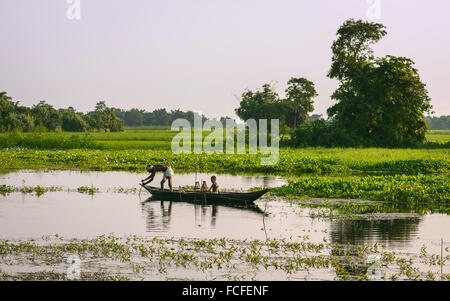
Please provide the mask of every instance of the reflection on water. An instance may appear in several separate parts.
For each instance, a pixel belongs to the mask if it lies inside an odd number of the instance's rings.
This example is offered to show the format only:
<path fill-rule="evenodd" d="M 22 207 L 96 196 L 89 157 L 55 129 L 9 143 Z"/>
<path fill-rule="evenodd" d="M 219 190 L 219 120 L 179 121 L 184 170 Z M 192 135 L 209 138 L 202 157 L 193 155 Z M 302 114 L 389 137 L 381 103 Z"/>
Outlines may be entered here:
<path fill-rule="evenodd" d="M 420 250 L 421 245 L 439 241 L 441 237 L 446 241 L 450 241 L 450 219 L 448 215 L 433 214 L 421 216 L 409 214 L 383 214 L 379 217 L 365 218 L 360 217 L 332 220 L 311 218 L 309 210 L 284 201 L 257 201 L 258 206 L 263 210 L 267 210 L 267 215 L 253 209 L 243 209 L 239 208 L 153 200 L 141 202 L 137 195 L 106 193 L 98 193 L 93 196 L 71 192 L 50 192 L 38 197 L 34 195 L 15 193 L 5 196 L 0 196 L 0 238 L 13 239 L 39 238 L 43 235 L 60 234 L 66 237 L 75 237 L 79 238 L 92 237 L 104 234 L 154 236 L 198 238 L 202 239 L 227 237 L 237 239 L 295 238 L 306 235 L 310 236 L 311 241 L 320 242 L 325 236 L 333 242 L 343 244 L 384 243 L 391 248 Z"/>
<path fill-rule="evenodd" d="M 167 232 L 171 231 L 170 225 L 171 225 L 172 218 L 181 218 L 178 216 L 188 216 L 189 213 L 183 211 L 187 210 L 191 211 L 194 217 L 193 221 L 195 227 L 199 227 L 206 226 L 210 229 L 216 229 L 216 223 L 219 217 L 219 208 L 224 211 L 224 215 L 228 215 L 226 210 L 231 210 L 248 211 L 263 214 L 263 212 L 258 208 L 247 208 L 231 206 L 208 205 L 198 204 L 192 204 L 175 202 L 176 209 L 173 210 L 174 202 L 170 201 L 155 200 L 150 198 L 141 203 L 141 211 L 146 220 L 146 229 L 148 233 L 157 232 Z M 175 211 L 174 213 L 175 217 L 172 217 L 172 212 Z"/>
<path fill-rule="evenodd" d="M 416 216 L 397 216 L 390 217 L 388 214 L 386 217 L 378 219 L 357 218 L 346 220 L 338 220 L 330 224 L 330 235 L 333 242 L 341 244 L 350 244 L 355 245 L 367 243 L 378 242 L 384 243 L 395 242 L 396 246 L 401 244 L 405 244 L 410 241 L 413 235 L 417 234 L 422 217 Z"/>
<path fill-rule="evenodd" d="M 169 230 L 171 220 L 172 208 L 172 201 L 166 207 L 163 201 L 160 201 L 160 206 L 156 207 L 151 206 L 147 206 L 146 203 L 142 203 L 142 212 L 145 217 L 146 215 L 146 229 L 151 231 L 157 232 L 161 231 L 164 232 Z"/>
<path fill-rule="evenodd" d="M 444 229 L 450 227 L 450 220 L 448 216 L 440 215 L 421 216 L 413 214 L 383 214 L 377 217 L 361 217 L 337 219 L 332 221 L 324 219 L 314 219 L 309 216 L 309 211 L 304 211 L 285 202 L 272 201 L 267 203 L 267 207 L 264 201 L 258 201 L 259 206 L 263 209 L 267 208 L 267 216 L 260 210 L 259 212 L 251 209 L 239 209 L 231 207 L 192 204 L 180 202 L 150 200 L 141 204 L 143 213 L 146 217 L 146 232 L 151 233 L 170 233 L 177 236 L 182 233 L 189 236 L 205 238 L 218 237 L 266 239 L 264 238 L 284 238 L 309 235 L 313 241 L 320 241 L 325 237 L 329 237 L 332 243 L 356 245 L 379 243 L 383 243 L 389 248 L 401 249 L 418 248 L 429 240 L 437 241 L 442 237 L 450 238 L 449 234 Z M 243 217 L 244 212 L 252 213 Z"/>
<path fill-rule="evenodd" d="M 215 227 L 216 223 L 216 221 L 218 214 L 218 210 L 219 206 L 215 205 L 212 206 L 211 219 L 211 226 L 214 227 Z"/>
<path fill-rule="evenodd" d="M 247 208 L 231 206 L 208 205 L 156 200 L 150 198 L 141 203 L 141 212 L 145 217 L 147 233 L 169 232 L 177 236 L 179 228 L 175 234 L 171 227 L 171 223 L 175 224 L 175 230 L 180 221 L 184 228 L 192 227 L 191 231 L 195 231 L 201 228 L 205 228 L 214 231 L 220 231 L 227 230 L 221 228 L 222 224 L 218 227 L 217 222 L 221 212 L 224 217 L 223 224 L 226 225 L 238 222 L 240 214 L 245 214 L 246 211 L 256 213 L 256 215 L 250 215 L 257 225 L 263 213 L 259 208 Z M 230 219 L 233 215 L 238 218 L 235 222 L 232 218 Z M 223 236 L 228 236 L 225 232 Z M 183 217 L 185 220 L 181 220 Z M 249 215 L 244 216 L 249 217 Z"/>
<path fill-rule="evenodd" d="M 392 248 L 420 250 L 421 245 L 441 240 L 450 241 L 450 216 L 435 214 L 422 215 L 398 213 L 387 213 L 369 217 L 357 217 L 332 220 L 310 218 L 309 209 L 302 208 L 283 200 L 273 200 L 263 199 L 257 202 L 260 209 L 249 208 L 245 209 L 219 205 L 215 206 L 189 203 L 152 200 L 141 202 L 139 195 L 102 192 L 92 196 L 74 192 L 60 191 L 47 193 L 39 197 L 31 194 L 14 193 L 0 197 L 0 238 L 13 239 L 39 238 L 43 235 L 61 234 L 65 237 L 85 238 L 111 233 L 119 236 L 128 235 L 204 238 L 217 238 L 224 237 L 238 239 L 295 238 L 299 236 L 309 235 L 312 241 L 321 241 L 325 237 L 336 243 L 345 244 L 357 244 L 381 242 Z M 74 188 L 93 185 L 103 190 L 119 185 L 123 187 L 136 186 L 137 182 L 143 175 L 133 173 L 119 172 L 100 173 L 92 172 L 63 171 L 41 172 L 29 171 L 4 174 L 0 175 L 0 184 L 20 186 L 24 180 L 26 185 L 59 186 Z M 283 179 L 269 176 L 243 176 L 219 175 L 221 187 L 244 189 L 255 186 L 275 186 L 284 184 Z M 196 174 L 176 175 L 180 185 L 190 185 Z M 207 179 L 208 174 L 197 174 L 197 180 Z M 144 191 L 145 197 L 150 196 Z M 264 209 L 268 215 L 263 214 Z"/>

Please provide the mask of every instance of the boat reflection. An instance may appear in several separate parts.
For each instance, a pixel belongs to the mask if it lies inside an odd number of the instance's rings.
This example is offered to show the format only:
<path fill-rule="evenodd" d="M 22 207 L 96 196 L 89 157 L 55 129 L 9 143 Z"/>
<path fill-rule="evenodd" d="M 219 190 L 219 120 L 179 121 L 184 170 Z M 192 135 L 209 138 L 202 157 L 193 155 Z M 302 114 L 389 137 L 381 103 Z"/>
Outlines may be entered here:
<path fill-rule="evenodd" d="M 209 221 L 210 226 L 213 230 L 216 226 L 216 223 L 219 217 L 220 207 L 226 207 L 249 211 L 263 215 L 264 213 L 260 208 L 255 205 L 248 206 L 224 205 L 210 205 L 199 202 L 198 204 L 187 202 L 177 202 L 155 199 L 151 197 L 141 203 L 141 211 L 146 220 L 146 230 L 152 232 L 156 231 L 159 232 L 167 232 L 170 228 L 171 223 L 174 216 L 173 214 L 176 214 L 173 203 L 183 204 L 190 206 L 194 209 L 194 217 L 196 225 L 205 225 Z M 186 219 L 186 208 L 178 207 L 178 214 L 180 219 Z"/>
<path fill-rule="evenodd" d="M 169 230 L 171 221 L 172 213 L 172 205 L 171 201 L 167 208 L 163 201 L 160 201 L 159 212 L 157 211 L 158 206 L 149 206 L 145 204 L 147 202 L 142 202 L 142 212 L 146 219 L 146 226 L 147 230 L 156 231 L 161 231 L 165 232 L 165 231 Z"/>

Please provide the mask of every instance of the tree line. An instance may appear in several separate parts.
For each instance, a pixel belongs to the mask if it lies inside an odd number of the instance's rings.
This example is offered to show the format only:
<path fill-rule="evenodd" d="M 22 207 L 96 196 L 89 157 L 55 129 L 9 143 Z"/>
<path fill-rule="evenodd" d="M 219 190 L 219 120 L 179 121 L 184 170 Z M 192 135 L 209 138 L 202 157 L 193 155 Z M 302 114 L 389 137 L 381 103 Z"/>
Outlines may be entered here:
<path fill-rule="evenodd" d="M 339 82 L 339 87 L 330 97 L 337 102 L 327 110 L 328 120 L 318 118 L 308 122 L 308 112 L 313 111 L 313 98 L 317 96 L 313 83 L 305 78 L 292 78 L 288 83 L 285 98 L 280 98 L 267 83 L 258 91 L 246 90 L 241 96 L 240 107 L 235 111 L 240 118 L 278 118 L 283 125 L 290 128 L 291 137 L 287 143 L 292 146 L 322 146 L 331 147 L 335 146 L 354 147 L 363 146 L 404 147 L 413 146 L 424 142 L 427 128 L 425 113 L 430 113 L 432 108 L 427 91 L 412 60 L 404 57 L 387 56 L 378 58 L 374 56 L 371 46 L 383 38 L 388 32 L 383 24 L 349 19 L 337 30 L 337 38 L 332 45 L 332 64 L 327 76 Z"/>
<path fill-rule="evenodd" d="M 149 112 L 140 109 L 134 108 L 130 110 L 126 110 L 115 108 L 111 108 L 117 117 L 124 121 L 124 125 L 129 127 L 138 126 L 171 126 L 174 120 L 179 119 L 183 119 L 188 120 L 192 127 L 194 124 L 194 120 L 196 117 L 201 119 L 203 123 L 208 119 L 205 115 L 194 112 L 189 110 L 185 112 L 179 109 L 168 111 L 165 108 L 159 109 Z M 218 120 L 224 125 L 225 125 L 227 119 L 232 119 L 228 117 L 222 117 Z"/>
<path fill-rule="evenodd" d="M 0 93 L 0 132 L 4 132 L 16 130 L 23 132 L 29 132 L 39 130 L 51 131 L 60 130 L 72 132 L 97 131 L 107 131 L 112 132 L 123 131 L 125 126 L 171 126 L 173 121 L 180 118 L 188 120 L 193 127 L 195 117 L 200 118 L 204 122 L 208 118 L 192 111 L 184 112 L 178 109 L 170 111 L 163 109 L 158 109 L 151 112 L 134 108 L 130 110 L 125 110 L 107 106 L 105 102 L 101 101 L 97 103 L 94 110 L 85 114 L 77 111 L 72 107 L 65 109 L 56 109 L 51 105 L 43 101 L 31 107 L 22 106 L 17 102 L 13 102 L 6 92 Z M 220 120 L 224 126 L 228 117 L 223 117 Z"/>
<path fill-rule="evenodd" d="M 442 116 L 438 117 L 432 116 L 427 116 L 426 119 L 428 126 L 431 130 L 450 130 L 450 115 L 446 115 L 448 116 Z"/>
<path fill-rule="evenodd" d="M 22 106 L 17 102 L 13 102 L 5 91 L 0 94 L 0 132 L 3 132 L 16 130 L 25 132 L 29 132 L 37 130 L 44 130 L 53 131 L 58 130 L 80 132 L 91 130 L 101 130 L 114 132 L 123 130 L 123 121 L 117 117 L 112 109 L 107 107 L 104 101 L 97 103 L 94 110 L 85 114 L 78 112 L 72 107 L 65 109 L 56 109 L 51 105 L 43 101 L 31 107 Z"/>

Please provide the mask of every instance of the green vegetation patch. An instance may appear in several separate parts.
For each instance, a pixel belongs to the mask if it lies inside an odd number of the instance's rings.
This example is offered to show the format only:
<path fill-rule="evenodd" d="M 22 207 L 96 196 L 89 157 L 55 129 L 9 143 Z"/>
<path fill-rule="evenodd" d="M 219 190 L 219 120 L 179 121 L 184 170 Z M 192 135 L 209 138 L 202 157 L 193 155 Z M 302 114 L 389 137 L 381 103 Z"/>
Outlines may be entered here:
<path fill-rule="evenodd" d="M 90 194 L 88 195 L 93 195 L 98 192 L 99 192 L 99 189 L 92 186 L 93 187 L 81 186 L 83 187 L 78 187 L 77 191 L 81 193 Z"/>
<path fill-rule="evenodd" d="M 0 185 L 0 195 L 6 195 L 10 193 L 16 192 L 20 192 L 26 194 L 36 193 L 36 195 L 40 196 L 47 192 L 63 191 L 61 187 L 53 186 L 49 187 L 35 186 L 33 187 L 29 186 L 17 187 L 6 185 Z"/>
<path fill-rule="evenodd" d="M 303 177 L 290 182 L 289 184 L 272 190 L 272 193 L 279 196 L 292 197 L 304 197 L 304 196 L 322 198 L 361 199 L 366 200 L 381 201 L 402 204 L 416 205 L 437 204 L 441 205 L 446 209 L 450 203 L 450 175 L 444 175 L 433 176 L 423 175 L 384 175 L 382 176 L 338 177 Z"/>
<path fill-rule="evenodd" d="M 260 173 L 281 174 L 326 173 L 375 172 L 416 173 L 449 173 L 450 162 L 447 150 L 441 149 L 428 150 L 372 149 L 333 149 L 309 148 L 307 149 L 281 149 L 278 163 L 274 165 L 262 166 L 261 161 L 262 155 L 238 154 L 229 155 L 223 154 L 185 154 L 177 155 L 170 151 L 144 150 L 125 150 L 121 151 L 105 150 L 4 150 L 0 151 L 0 169 L 43 168 L 81 168 L 93 170 L 118 170 L 143 171 L 147 164 L 165 163 L 180 171 L 191 171 Z"/>

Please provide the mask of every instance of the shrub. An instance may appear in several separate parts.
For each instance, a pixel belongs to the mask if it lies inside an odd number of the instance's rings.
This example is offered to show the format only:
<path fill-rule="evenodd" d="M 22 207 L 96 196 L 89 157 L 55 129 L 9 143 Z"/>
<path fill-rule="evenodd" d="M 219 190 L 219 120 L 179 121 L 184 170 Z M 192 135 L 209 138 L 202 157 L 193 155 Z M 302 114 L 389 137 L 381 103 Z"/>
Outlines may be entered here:
<path fill-rule="evenodd" d="M 319 146 L 331 147 L 338 146 L 354 147 L 364 143 L 353 135 L 336 126 L 334 123 L 320 119 L 301 125 L 296 128 L 291 137 L 290 145 L 294 147 Z"/>
<path fill-rule="evenodd" d="M 69 111 L 65 111 L 63 115 L 62 128 L 64 131 L 79 132 L 83 132 L 87 130 L 88 129 L 88 125 L 86 121 L 84 121 L 82 117 L 75 112 L 73 111 L 67 110 Z"/>

